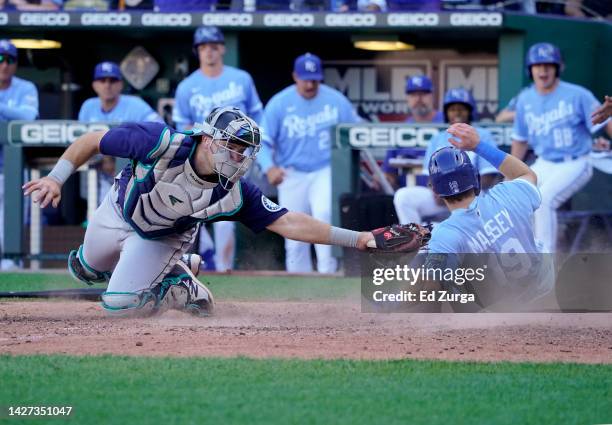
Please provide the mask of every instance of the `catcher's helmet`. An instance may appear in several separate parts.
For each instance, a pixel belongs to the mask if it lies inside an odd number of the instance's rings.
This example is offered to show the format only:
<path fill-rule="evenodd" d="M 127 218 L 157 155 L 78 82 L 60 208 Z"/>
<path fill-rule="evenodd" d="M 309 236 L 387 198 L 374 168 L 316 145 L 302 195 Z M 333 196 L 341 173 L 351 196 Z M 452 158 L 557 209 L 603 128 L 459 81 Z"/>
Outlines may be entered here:
<path fill-rule="evenodd" d="M 224 36 L 222 32 L 218 27 L 214 26 L 200 26 L 195 30 L 193 37 L 193 45 L 194 51 L 198 45 L 206 43 L 224 43 Z"/>
<path fill-rule="evenodd" d="M 246 173 L 254 161 L 260 148 L 261 137 L 260 130 L 256 123 L 236 107 L 217 107 L 209 114 L 204 123 L 193 125 L 192 134 L 196 136 L 205 134 L 213 138 L 217 150 L 213 152 L 214 168 L 219 176 L 219 181 L 224 188 L 228 189 Z"/>
<path fill-rule="evenodd" d="M 557 66 L 557 78 L 564 67 L 561 53 L 558 47 L 550 43 L 544 42 L 542 43 L 537 43 L 531 46 L 526 56 L 526 72 L 531 79 L 531 66 L 538 64 L 553 64 Z"/>
<path fill-rule="evenodd" d="M 471 92 L 461 87 L 448 90 L 445 94 L 443 102 L 443 110 L 446 123 L 449 121 L 447 114 L 448 107 L 452 104 L 458 103 L 466 105 L 470 111 L 469 119 L 471 123 L 477 119 L 477 115 L 476 104 Z"/>
<path fill-rule="evenodd" d="M 477 170 L 472 164 L 467 153 L 456 148 L 452 147 L 445 147 L 436 151 L 432 156 L 429 163 L 429 168 L 430 182 L 434 192 L 441 197 L 446 197 L 456 195 L 474 188 L 476 196 L 480 191 L 480 178 Z"/>

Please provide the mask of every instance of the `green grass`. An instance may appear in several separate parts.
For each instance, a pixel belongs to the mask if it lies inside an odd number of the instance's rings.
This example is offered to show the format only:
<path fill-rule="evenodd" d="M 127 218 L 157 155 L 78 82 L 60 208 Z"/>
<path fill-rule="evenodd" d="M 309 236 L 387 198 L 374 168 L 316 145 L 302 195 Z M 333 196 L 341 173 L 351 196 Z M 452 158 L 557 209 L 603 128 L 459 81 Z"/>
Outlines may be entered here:
<path fill-rule="evenodd" d="M 46 356 L 0 357 L 0 405 L 74 405 L 74 415 L 69 423 L 166 424 L 211 423 L 218 424 L 244 423 L 257 424 L 471 424 L 603 424 L 612 421 L 612 365 L 476 363 L 433 362 L 408 360 L 396 361 L 328 361 L 227 359 L 94 357 Z"/>
<path fill-rule="evenodd" d="M 360 292 L 360 280 L 356 278 L 317 278 L 295 277 L 274 277 L 223 275 L 201 275 L 201 280 L 208 284 L 217 299 L 248 300 L 287 300 L 338 299 L 353 295 L 357 296 Z M 0 273 L 0 291 L 26 291 L 88 287 L 73 280 L 68 274 L 18 273 Z M 101 288 L 105 285 L 96 285 Z"/>

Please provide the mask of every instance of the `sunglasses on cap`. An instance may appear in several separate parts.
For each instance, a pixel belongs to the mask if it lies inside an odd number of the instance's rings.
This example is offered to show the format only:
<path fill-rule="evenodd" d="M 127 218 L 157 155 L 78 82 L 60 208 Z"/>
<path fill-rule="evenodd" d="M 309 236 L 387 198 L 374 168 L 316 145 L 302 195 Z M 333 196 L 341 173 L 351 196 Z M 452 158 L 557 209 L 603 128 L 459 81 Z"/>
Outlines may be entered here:
<path fill-rule="evenodd" d="M 0 63 L 6 62 L 10 65 L 16 63 L 16 58 L 15 58 L 12 56 L 4 54 L 0 54 Z"/>

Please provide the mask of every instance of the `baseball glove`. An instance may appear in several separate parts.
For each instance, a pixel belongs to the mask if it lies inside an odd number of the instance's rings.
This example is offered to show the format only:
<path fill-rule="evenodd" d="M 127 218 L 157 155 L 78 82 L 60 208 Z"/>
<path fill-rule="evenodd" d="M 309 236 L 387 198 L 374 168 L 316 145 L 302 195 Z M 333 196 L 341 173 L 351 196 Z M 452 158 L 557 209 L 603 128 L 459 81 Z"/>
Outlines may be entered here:
<path fill-rule="evenodd" d="M 411 252 L 417 251 L 426 245 L 430 239 L 431 235 L 431 225 L 424 226 L 414 223 L 410 223 L 405 225 L 394 224 L 394 225 L 376 229 L 372 231 L 375 239 L 368 242 L 368 247 L 383 252 L 390 252 L 394 253 Z"/>

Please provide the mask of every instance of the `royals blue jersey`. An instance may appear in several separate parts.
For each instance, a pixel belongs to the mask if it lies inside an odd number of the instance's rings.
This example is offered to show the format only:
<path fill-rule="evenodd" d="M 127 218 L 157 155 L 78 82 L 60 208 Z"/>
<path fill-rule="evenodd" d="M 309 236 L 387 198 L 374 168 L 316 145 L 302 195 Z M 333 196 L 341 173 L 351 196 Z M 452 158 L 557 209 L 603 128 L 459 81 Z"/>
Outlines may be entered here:
<path fill-rule="evenodd" d="M 532 223 L 534 211 L 540 206 L 541 198 L 539 190 L 531 183 L 522 179 L 514 180 L 500 183 L 475 198 L 467 209 L 454 209 L 449 218 L 434 227 L 429 245 L 429 252 L 444 254 L 469 253 L 533 253 L 538 252 L 534 238 Z"/>
<path fill-rule="evenodd" d="M 444 147 L 452 146 L 448 140 L 452 137 L 447 131 L 443 130 L 430 140 L 423 160 L 423 174 L 430 175 L 428 170 L 431 157 L 436 151 Z M 466 151 L 472 163 L 478 170 L 481 175 L 496 173 L 498 173 L 497 169 L 488 162 L 471 151 Z M 479 127 L 475 127 L 481 142 L 494 145 L 495 143 L 490 132 L 489 131 Z"/>
<path fill-rule="evenodd" d="M 142 121 L 163 122 L 161 118 L 145 101 L 138 97 L 129 95 L 121 95 L 117 104 L 114 108 L 108 111 L 103 111 L 100 99 L 98 97 L 87 99 L 81 107 L 78 117 L 79 121 L 86 122 L 138 122 Z"/>
<path fill-rule="evenodd" d="M 321 84 L 317 95 L 311 99 L 306 99 L 299 94 L 295 85 L 290 86 L 275 95 L 266 106 L 262 123 L 263 146 L 258 156 L 258 160 L 264 172 L 274 165 L 306 172 L 318 170 L 330 164 L 331 152 L 331 129 L 339 123 L 355 123 L 361 121 L 348 99 L 338 91 L 326 85 Z"/>
<path fill-rule="evenodd" d="M 0 121 L 23 120 L 35 120 L 38 116 L 38 93 L 35 85 L 29 81 L 13 76 L 9 87 L 0 91 Z M 0 173 L 3 169 L 3 153 L 2 146 L 0 143 Z"/>
<path fill-rule="evenodd" d="M 517 102 L 513 133 L 512 139 L 523 142 L 527 142 L 531 145 L 538 156 L 550 161 L 559 161 L 569 157 L 576 157 L 588 154 L 591 150 L 592 144 L 591 132 L 596 129 L 591 123 L 590 115 L 600 104 L 591 92 L 580 86 L 561 81 L 552 93 L 545 95 L 538 93 L 534 85 L 521 92 Z"/>
<path fill-rule="evenodd" d="M 117 203 L 122 210 L 123 218 L 143 237 L 152 239 L 185 232 L 202 222 L 210 222 L 222 220 L 239 221 L 255 232 L 260 232 L 288 211 L 266 198 L 256 186 L 243 179 L 227 190 L 217 184 L 206 181 L 196 174 L 193 156 L 197 146 L 195 140 L 160 123 L 126 123 L 107 131 L 100 143 L 100 150 L 102 154 L 132 159 L 133 163 L 124 168 L 116 185 Z M 201 213 L 214 205 L 218 205 L 213 214 Z M 145 229 L 138 222 L 149 226 Z M 230 199 L 234 194 L 236 199 Z"/>
<path fill-rule="evenodd" d="M 188 126 L 203 122 L 213 109 L 217 107 L 233 106 L 238 108 L 258 123 L 261 121 L 262 105 L 251 76 L 245 71 L 225 65 L 221 74 L 216 77 L 209 77 L 203 74 L 199 69 L 195 71 L 178 85 L 173 112 L 173 120 L 179 129 L 184 129 Z"/>

